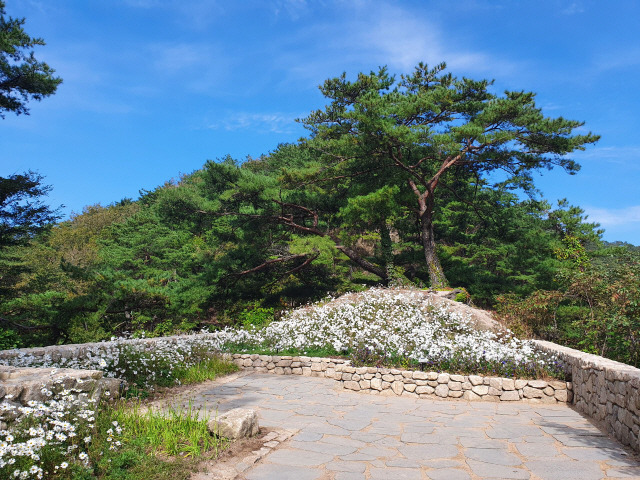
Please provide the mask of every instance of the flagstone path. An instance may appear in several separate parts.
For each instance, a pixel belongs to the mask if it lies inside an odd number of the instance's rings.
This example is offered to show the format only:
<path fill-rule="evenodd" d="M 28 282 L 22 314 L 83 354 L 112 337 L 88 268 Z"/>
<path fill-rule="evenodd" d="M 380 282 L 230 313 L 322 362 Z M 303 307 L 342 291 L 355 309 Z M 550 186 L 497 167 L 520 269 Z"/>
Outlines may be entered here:
<path fill-rule="evenodd" d="M 209 384 L 179 397 L 179 401 L 203 407 L 212 414 L 219 414 L 234 408 L 254 408 L 259 412 L 260 426 L 278 429 L 285 434 L 273 433 L 260 454 L 238 459 L 235 466 L 239 479 L 248 480 L 401 480 L 466 480 L 470 479 L 595 480 L 615 478 L 640 479 L 640 460 L 590 423 L 588 419 L 567 406 L 553 406 L 523 403 L 447 401 L 370 395 L 339 389 L 335 381 L 323 378 L 261 374 L 235 375 L 222 382 Z M 216 478 L 215 473 L 202 478 Z"/>

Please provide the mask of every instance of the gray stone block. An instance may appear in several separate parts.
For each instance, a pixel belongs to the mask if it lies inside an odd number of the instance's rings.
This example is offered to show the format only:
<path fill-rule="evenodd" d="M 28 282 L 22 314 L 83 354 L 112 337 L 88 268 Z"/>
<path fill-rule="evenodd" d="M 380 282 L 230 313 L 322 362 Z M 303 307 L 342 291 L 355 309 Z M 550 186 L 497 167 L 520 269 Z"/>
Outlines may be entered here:
<path fill-rule="evenodd" d="M 237 408 L 209 421 L 208 428 L 213 434 L 231 439 L 256 436 L 259 432 L 259 425 L 256 410 Z"/>

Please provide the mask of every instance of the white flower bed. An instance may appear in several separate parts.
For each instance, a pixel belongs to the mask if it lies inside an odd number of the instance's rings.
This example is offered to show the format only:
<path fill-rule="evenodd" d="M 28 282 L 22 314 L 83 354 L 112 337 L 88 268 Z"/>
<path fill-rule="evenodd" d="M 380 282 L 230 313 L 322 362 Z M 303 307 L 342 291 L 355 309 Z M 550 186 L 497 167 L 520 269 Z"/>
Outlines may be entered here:
<path fill-rule="evenodd" d="M 269 347 L 279 351 L 293 349 L 304 351 L 308 349 L 331 347 L 337 352 L 350 351 L 361 348 L 432 364 L 448 364 L 455 359 L 456 365 L 463 366 L 483 365 L 488 363 L 533 369 L 538 366 L 555 366 L 557 358 L 537 350 L 533 342 L 516 339 L 507 329 L 500 333 L 475 329 L 469 316 L 449 311 L 444 304 L 434 305 L 420 292 L 401 291 L 390 289 L 372 289 L 357 296 L 357 301 L 351 303 L 343 301 L 320 304 L 294 311 L 263 329 L 253 331 L 241 330 L 228 330 L 217 333 L 220 346 L 227 344 L 240 344 Z"/>
<path fill-rule="evenodd" d="M 512 376 L 516 374 L 533 375 L 543 367 L 558 371 L 562 369 L 557 358 L 537 350 L 533 342 L 516 339 L 507 329 L 499 333 L 475 329 L 469 316 L 447 310 L 445 304 L 433 305 L 422 292 L 390 289 L 372 289 L 355 296 L 352 303 L 343 299 L 333 302 L 324 302 L 292 311 L 280 320 L 259 329 L 229 328 L 215 332 L 183 336 L 154 342 L 119 339 L 90 347 L 83 357 L 53 361 L 50 357 L 34 357 L 26 354 L 3 362 L 15 366 L 41 366 L 104 370 L 106 376 L 129 378 L 133 377 L 146 378 L 149 384 L 157 383 L 174 368 L 193 364 L 198 351 L 251 351 L 260 350 L 278 352 L 293 350 L 303 353 L 319 349 L 332 349 L 337 353 L 356 352 L 364 349 L 381 354 L 428 364 L 433 369 L 454 369 Z"/>
<path fill-rule="evenodd" d="M 79 391 L 64 390 L 60 385 L 61 391 L 52 395 L 52 399 L 46 402 L 31 401 L 28 406 L 21 406 L 5 401 L 0 404 L 0 419 L 5 419 L 10 416 L 20 417 L 8 430 L 0 430 L 0 478 L 33 479 L 49 478 L 59 471 L 67 469 L 70 462 L 89 467 L 89 458 L 86 450 L 91 442 L 91 434 L 95 426 L 95 400 L 80 401 L 76 395 Z M 114 437 L 121 433 L 121 427 L 114 421 L 114 428 L 110 430 L 111 449 L 116 449 L 121 442 Z"/>

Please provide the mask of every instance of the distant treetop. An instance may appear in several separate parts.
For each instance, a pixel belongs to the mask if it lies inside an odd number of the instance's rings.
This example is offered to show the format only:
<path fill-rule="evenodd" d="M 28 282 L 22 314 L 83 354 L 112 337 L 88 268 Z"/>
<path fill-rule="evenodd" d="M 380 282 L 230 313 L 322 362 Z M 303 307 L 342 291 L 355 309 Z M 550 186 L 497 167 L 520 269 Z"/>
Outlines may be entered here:
<path fill-rule="evenodd" d="M 58 86 L 63 80 L 59 77 L 54 76 L 55 70 L 45 63 L 37 61 L 31 47 L 45 44 L 44 39 L 31 37 L 22 29 L 26 19 L 16 19 L 6 16 L 5 3 L 0 0 L 0 117 L 5 118 L 5 112 L 13 112 L 17 115 L 29 113 L 26 103 L 30 100 L 40 100 L 55 93 Z"/>

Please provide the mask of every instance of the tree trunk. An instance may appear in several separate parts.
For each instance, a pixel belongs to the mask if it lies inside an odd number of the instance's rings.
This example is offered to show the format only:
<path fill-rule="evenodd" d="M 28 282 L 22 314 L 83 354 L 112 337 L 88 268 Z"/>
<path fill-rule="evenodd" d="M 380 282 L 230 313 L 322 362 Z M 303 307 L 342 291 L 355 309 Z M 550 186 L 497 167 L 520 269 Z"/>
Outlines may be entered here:
<path fill-rule="evenodd" d="M 421 236 L 425 257 L 429 271 L 430 284 L 431 288 L 447 288 L 449 285 L 436 252 L 436 245 L 434 235 L 432 219 L 432 212 L 428 209 L 421 217 Z"/>

